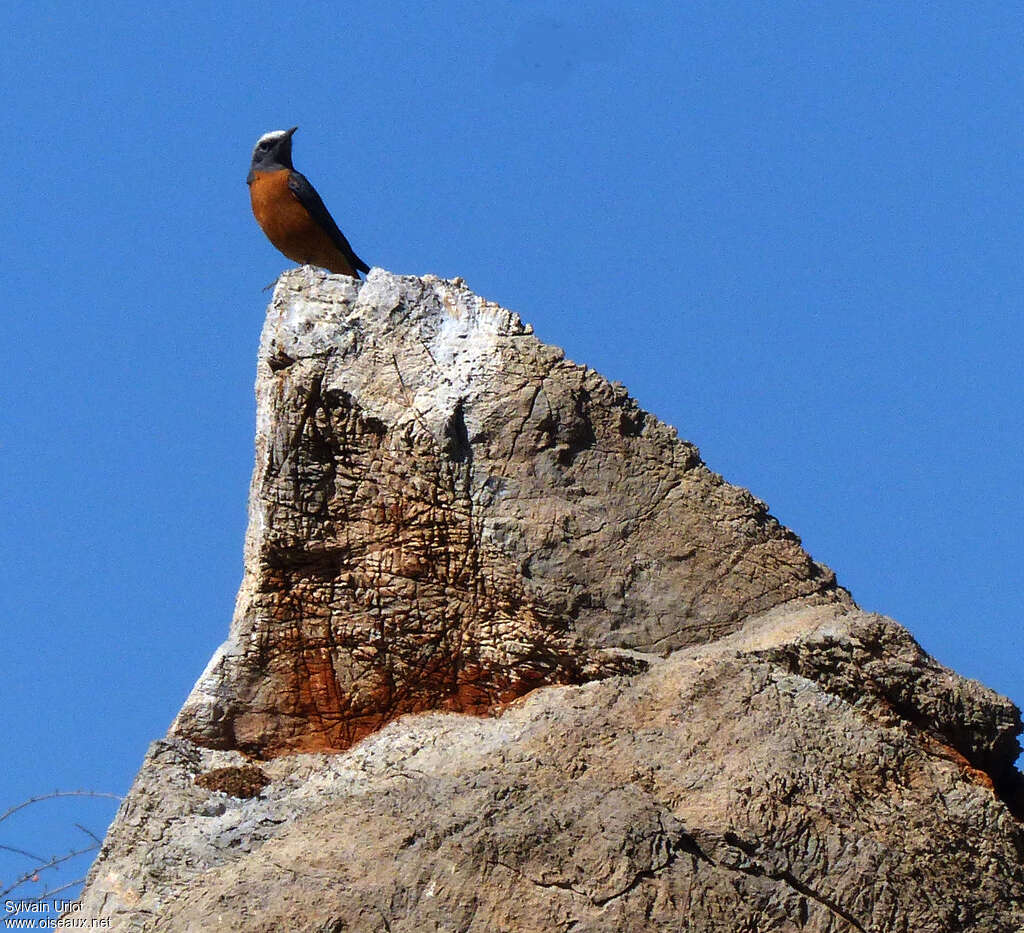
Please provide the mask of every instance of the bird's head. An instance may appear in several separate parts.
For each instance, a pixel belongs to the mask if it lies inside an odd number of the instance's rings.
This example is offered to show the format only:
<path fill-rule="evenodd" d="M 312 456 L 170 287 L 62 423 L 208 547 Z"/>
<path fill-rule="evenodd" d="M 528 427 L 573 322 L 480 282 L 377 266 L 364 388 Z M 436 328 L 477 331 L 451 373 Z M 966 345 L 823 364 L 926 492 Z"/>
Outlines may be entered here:
<path fill-rule="evenodd" d="M 253 150 L 251 167 L 252 171 L 273 171 L 283 169 L 292 169 L 291 142 L 292 136 L 299 127 L 293 127 L 287 130 L 280 130 L 269 132 L 260 137 Z"/>

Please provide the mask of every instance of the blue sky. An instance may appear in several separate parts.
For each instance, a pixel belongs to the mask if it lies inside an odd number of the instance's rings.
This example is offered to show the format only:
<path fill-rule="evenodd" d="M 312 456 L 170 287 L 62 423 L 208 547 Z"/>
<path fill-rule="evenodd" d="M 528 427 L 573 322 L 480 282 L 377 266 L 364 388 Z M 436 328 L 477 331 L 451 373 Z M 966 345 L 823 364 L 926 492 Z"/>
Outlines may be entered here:
<path fill-rule="evenodd" d="M 865 607 L 896 617 L 941 661 L 1024 703 L 1019 577 L 1023 559 L 1022 450 L 1024 11 L 1007 3 L 635 3 L 241 3 L 141 5 L 106 2 L 7 4 L 0 15 L 8 192 L 0 219 L 5 344 L 0 431 L 4 750 L 0 808 L 58 786 L 126 792 L 149 742 L 161 736 L 228 627 L 241 566 L 253 429 L 252 380 L 268 285 L 289 263 L 267 243 L 251 218 L 245 180 L 252 143 L 265 131 L 299 124 L 294 155 L 363 259 L 397 272 L 464 276 L 474 290 L 520 312 L 543 339 L 626 385 L 642 404 L 699 446 L 709 466 L 762 498 Z M 52 853 L 78 841 L 75 820 L 101 832 L 112 811 L 74 801 L 40 806 L 0 825 L 0 843 Z M 20 865 L 0 853 L 0 882 Z"/>

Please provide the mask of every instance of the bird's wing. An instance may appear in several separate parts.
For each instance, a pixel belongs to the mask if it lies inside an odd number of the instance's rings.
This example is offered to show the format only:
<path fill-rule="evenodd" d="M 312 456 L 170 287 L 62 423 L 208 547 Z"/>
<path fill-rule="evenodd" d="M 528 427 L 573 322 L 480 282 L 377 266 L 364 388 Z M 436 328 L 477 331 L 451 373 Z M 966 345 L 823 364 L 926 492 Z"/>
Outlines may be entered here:
<path fill-rule="evenodd" d="M 340 230 L 313 186 L 301 173 L 293 170 L 289 176 L 288 184 L 289 188 L 319 225 L 327 232 L 337 247 L 345 256 L 353 268 L 359 271 L 368 272 L 370 267 L 355 254 L 347 239 Z"/>

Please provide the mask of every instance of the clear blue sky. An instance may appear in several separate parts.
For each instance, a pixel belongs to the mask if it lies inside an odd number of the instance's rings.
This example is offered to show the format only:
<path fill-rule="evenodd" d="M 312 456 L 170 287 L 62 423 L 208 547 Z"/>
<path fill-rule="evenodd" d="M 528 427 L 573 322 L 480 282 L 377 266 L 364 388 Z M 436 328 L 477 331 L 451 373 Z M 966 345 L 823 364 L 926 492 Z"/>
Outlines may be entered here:
<path fill-rule="evenodd" d="M 698 445 L 710 467 L 759 495 L 866 608 L 896 617 L 941 661 L 1024 703 L 1020 575 L 1024 557 L 1022 470 L 1024 10 L 1008 3 L 579 3 L 104 3 L 7 3 L 0 14 L 7 191 L 2 212 L 4 340 L 0 423 L 4 761 L 0 807 L 56 786 L 126 791 L 150 740 L 161 736 L 227 629 L 238 584 L 252 454 L 254 361 L 269 283 L 288 265 L 255 227 L 244 182 L 252 145 L 263 131 L 299 124 L 294 153 L 363 259 L 397 272 L 464 276 L 475 291 L 519 311 L 543 339 L 628 386 L 641 403 Z M 0 824 L 0 842 L 56 852 L 76 818 L 101 831 L 109 816 L 54 804 L 42 817 Z M 12 870 L 0 854 L 0 882 Z"/>

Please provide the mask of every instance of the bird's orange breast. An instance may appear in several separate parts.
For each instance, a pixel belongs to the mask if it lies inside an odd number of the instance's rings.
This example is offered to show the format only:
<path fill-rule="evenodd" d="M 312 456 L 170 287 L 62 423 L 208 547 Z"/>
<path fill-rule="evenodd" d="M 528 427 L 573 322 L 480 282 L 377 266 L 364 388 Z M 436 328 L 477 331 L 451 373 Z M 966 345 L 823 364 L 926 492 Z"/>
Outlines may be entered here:
<path fill-rule="evenodd" d="M 269 240 L 288 258 L 301 264 L 310 264 L 355 277 L 355 272 L 329 236 L 316 222 L 289 187 L 289 170 L 272 172 L 254 172 L 249 186 L 253 214 Z"/>

